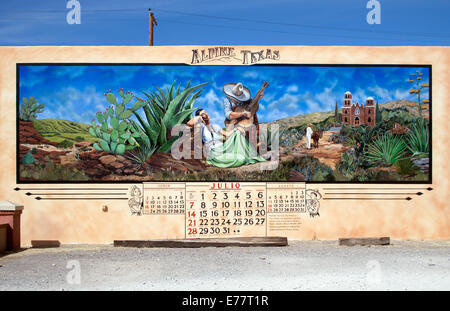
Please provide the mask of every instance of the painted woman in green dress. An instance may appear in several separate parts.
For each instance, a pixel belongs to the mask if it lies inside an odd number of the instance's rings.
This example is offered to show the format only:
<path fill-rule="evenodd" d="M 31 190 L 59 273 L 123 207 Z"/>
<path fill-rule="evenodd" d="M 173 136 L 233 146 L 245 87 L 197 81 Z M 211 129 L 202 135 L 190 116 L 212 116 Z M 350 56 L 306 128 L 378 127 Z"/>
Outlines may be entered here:
<path fill-rule="evenodd" d="M 208 113 L 203 109 L 198 109 L 195 113 L 195 117 L 188 121 L 187 125 L 192 128 L 195 126 L 201 126 L 202 140 L 205 146 L 206 158 L 206 163 L 217 167 L 224 168 L 234 167 L 266 161 L 265 159 L 258 155 L 256 151 L 249 143 L 245 137 L 245 131 L 241 128 L 237 127 L 229 131 L 225 131 L 216 124 L 211 124 Z M 225 142 L 223 141 L 225 137 L 227 138 Z"/>

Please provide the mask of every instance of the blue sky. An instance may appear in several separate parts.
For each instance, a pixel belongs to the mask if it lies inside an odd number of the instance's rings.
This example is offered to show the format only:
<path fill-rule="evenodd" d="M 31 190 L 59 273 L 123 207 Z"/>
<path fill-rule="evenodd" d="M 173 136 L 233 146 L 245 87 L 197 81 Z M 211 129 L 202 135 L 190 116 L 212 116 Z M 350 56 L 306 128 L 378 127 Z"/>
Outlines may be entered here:
<path fill-rule="evenodd" d="M 1 0 L 2 8 L 0 12 L 0 45 L 148 45 L 148 19 L 147 8 L 152 8 L 159 23 L 155 30 L 155 45 L 348 45 L 441 45 L 448 46 L 450 42 L 450 20 L 447 15 L 450 10 L 450 0 L 379 0 L 381 4 L 381 25 L 369 25 L 366 21 L 368 10 L 366 6 L 368 0 L 259 0 L 247 1 L 229 0 L 225 1 L 195 0 L 190 1 L 180 0 L 79 0 L 81 7 L 81 25 L 69 25 L 66 21 L 66 0 Z"/>
<path fill-rule="evenodd" d="M 112 90 L 117 96 L 117 89 L 122 88 L 144 98 L 143 92 L 156 91 L 155 86 L 165 89 L 174 81 L 181 82 L 183 87 L 190 79 L 192 85 L 208 82 L 203 93 L 194 106 L 205 108 L 208 111 L 214 123 L 223 124 L 223 104 L 225 97 L 222 90 L 224 84 L 232 82 L 241 82 L 250 89 L 253 96 L 264 80 L 270 83 L 261 102 L 258 115 L 260 122 L 267 122 L 291 116 L 312 112 L 334 110 L 336 100 L 341 108 L 345 91 L 353 92 L 354 101 L 364 102 L 369 95 L 380 103 L 398 99 L 418 100 L 408 92 L 411 86 L 408 82 L 410 75 L 419 69 L 423 74 L 423 83 L 429 83 L 429 73 L 427 68 L 401 67 L 330 67 L 284 66 L 20 66 L 19 98 L 33 96 L 41 103 L 45 105 L 45 111 L 37 118 L 57 118 L 87 123 L 94 117 L 97 111 L 103 111 L 109 104 L 104 95 L 105 90 Z M 426 94 L 421 98 L 429 98 Z"/>

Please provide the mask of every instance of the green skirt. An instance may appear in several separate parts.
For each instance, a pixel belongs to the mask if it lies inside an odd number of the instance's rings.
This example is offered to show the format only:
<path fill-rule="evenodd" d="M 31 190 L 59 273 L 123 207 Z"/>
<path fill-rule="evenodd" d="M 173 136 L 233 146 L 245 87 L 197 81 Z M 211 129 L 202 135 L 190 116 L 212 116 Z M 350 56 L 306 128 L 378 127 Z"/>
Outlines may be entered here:
<path fill-rule="evenodd" d="M 258 157 L 256 150 L 250 144 L 247 140 L 239 131 L 235 131 L 222 145 L 220 145 L 213 149 L 211 149 L 206 159 L 206 163 L 217 167 L 222 168 L 236 167 L 244 165 L 253 164 L 257 162 L 262 162 L 267 161 L 259 155 Z"/>

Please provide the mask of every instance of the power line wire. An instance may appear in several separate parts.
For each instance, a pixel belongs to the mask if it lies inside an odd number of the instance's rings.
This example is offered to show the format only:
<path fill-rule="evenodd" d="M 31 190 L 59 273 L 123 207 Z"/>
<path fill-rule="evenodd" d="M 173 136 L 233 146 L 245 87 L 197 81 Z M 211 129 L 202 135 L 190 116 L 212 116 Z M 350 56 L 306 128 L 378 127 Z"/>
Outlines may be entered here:
<path fill-rule="evenodd" d="M 304 24 L 300 24 L 280 22 L 261 20 L 246 19 L 242 18 L 207 15 L 204 14 L 190 13 L 178 11 L 162 9 L 157 9 L 160 11 L 170 13 L 209 18 L 219 19 L 235 21 L 240 21 L 247 22 L 268 24 L 275 25 L 280 25 L 298 27 L 313 28 L 331 30 L 336 30 L 351 31 L 367 33 L 368 32 L 388 34 L 403 35 L 412 35 L 429 36 L 446 37 L 450 37 L 450 34 L 423 33 L 423 34 L 418 33 L 406 32 L 381 31 L 365 30 L 350 28 L 334 27 L 320 26 Z"/>
<path fill-rule="evenodd" d="M 269 32 L 295 35 L 308 36 L 331 37 L 347 38 L 351 39 L 370 40 L 382 40 L 398 42 L 428 43 L 433 44 L 442 44 L 442 41 L 420 40 L 407 39 L 403 38 L 402 39 L 388 38 L 360 37 L 351 35 L 331 34 L 316 33 L 304 32 L 296 32 L 277 30 L 259 29 L 253 28 L 232 26 L 198 23 L 170 20 L 162 18 L 158 20 L 169 23 L 174 23 L 191 25 L 203 27 L 212 27 L 228 29 L 234 29 L 246 31 Z M 107 19 L 95 18 L 96 21 L 123 22 L 130 22 L 130 19 Z M 17 21 L 17 19 L 0 19 L 0 23 L 10 21 Z M 42 21 L 56 20 L 52 18 L 38 18 L 37 20 L 44 20 Z"/>
<path fill-rule="evenodd" d="M 347 35 L 333 34 L 325 34 L 309 33 L 293 32 L 277 30 L 258 29 L 242 27 L 230 26 L 226 26 L 210 24 L 204 24 L 179 21 L 168 20 L 162 19 L 158 20 L 173 23 L 187 24 L 190 25 L 214 27 L 221 28 L 242 30 L 253 31 L 268 32 L 299 35 L 306 36 L 336 37 L 367 40 L 375 40 L 371 37 L 360 37 Z M 440 41 L 416 40 L 406 39 L 382 38 L 375 38 L 377 39 L 381 39 L 383 40 L 399 42 L 400 41 L 420 43 L 429 43 L 438 44 L 442 42 Z"/>
<path fill-rule="evenodd" d="M 339 30 L 352 32 L 369 33 L 375 33 L 397 35 L 411 35 L 425 37 L 446 38 L 450 38 L 450 34 L 438 33 L 422 33 L 410 32 L 392 31 L 370 30 L 364 30 L 352 28 L 334 27 L 305 24 L 290 23 L 266 20 L 261 20 L 249 19 L 234 17 L 219 16 L 202 14 L 171 10 L 160 8 L 155 8 L 157 10 L 171 14 L 179 14 L 183 15 L 226 20 L 231 21 L 237 21 L 253 23 L 258 23 L 274 25 L 309 28 L 328 30 Z M 82 13 L 97 13 L 120 12 L 141 12 L 149 8 L 143 8 L 115 9 L 83 9 Z M 0 13 L 16 12 L 17 13 L 57 13 L 68 12 L 65 10 L 5 10 Z"/>

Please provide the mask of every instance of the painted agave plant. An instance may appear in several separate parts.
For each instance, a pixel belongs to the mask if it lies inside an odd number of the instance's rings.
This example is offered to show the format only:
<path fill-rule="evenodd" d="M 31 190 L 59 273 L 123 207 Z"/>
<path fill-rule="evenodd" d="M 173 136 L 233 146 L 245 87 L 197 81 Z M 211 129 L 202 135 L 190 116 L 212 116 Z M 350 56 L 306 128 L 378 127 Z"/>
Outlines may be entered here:
<path fill-rule="evenodd" d="M 144 117 L 138 111 L 132 111 L 138 121 L 130 120 L 136 129 L 141 129 L 149 139 L 150 146 L 156 147 L 156 151 L 161 152 L 169 152 L 173 143 L 178 137 L 168 138 L 168 133 L 173 126 L 186 123 L 196 109 L 193 106 L 195 102 L 201 95 L 203 88 L 207 83 L 200 84 L 191 87 L 189 82 L 183 90 L 180 90 L 181 82 L 175 90 L 175 81 L 165 92 L 156 86 L 157 91 L 150 93 L 144 93 L 147 99 L 141 99 L 136 97 L 143 109 Z"/>
<path fill-rule="evenodd" d="M 369 147 L 366 156 L 370 161 L 375 163 L 380 162 L 387 164 L 393 164 L 400 160 L 402 160 L 406 158 L 407 147 L 402 137 L 393 135 L 389 133 L 387 133 L 374 140 L 374 141 Z"/>
<path fill-rule="evenodd" d="M 427 157 L 429 153 L 429 127 L 427 121 L 424 119 L 420 119 L 415 123 L 413 124 L 411 130 L 406 137 L 407 145 L 408 150 L 414 155 L 412 156 L 418 156 L 422 155 Z"/>

